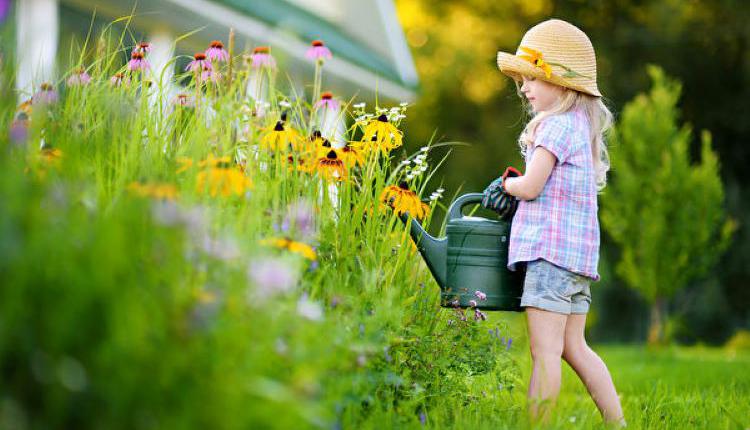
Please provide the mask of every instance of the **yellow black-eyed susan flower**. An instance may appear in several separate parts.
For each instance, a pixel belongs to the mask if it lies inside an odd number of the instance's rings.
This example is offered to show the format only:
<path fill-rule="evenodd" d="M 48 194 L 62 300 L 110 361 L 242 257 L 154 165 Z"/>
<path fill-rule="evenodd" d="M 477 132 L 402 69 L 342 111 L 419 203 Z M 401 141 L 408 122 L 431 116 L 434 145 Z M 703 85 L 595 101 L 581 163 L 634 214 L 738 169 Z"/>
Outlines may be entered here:
<path fill-rule="evenodd" d="M 421 219 L 429 214 L 429 206 L 422 202 L 414 191 L 409 190 L 407 183 L 402 181 L 398 186 L 392 185 L 385 188 L 381 194 L 380 199 L 383 203 L 388 205 L 394 209 L 400 215 L 407 212 L 412 216 L 416 218 Z"/>
<path fill-rule="evenodd" d="M 189 158 L 185 157 L 179 157 L 175 160 L 179 165 L 178 170 L 177 168 L 176 173 L 181 173 L 191 168 L 194 164 L 193 160 Z"/>
<path fill-rule="evenodd" d="M 352 168 L 357 165 L 362 166 L 365 164 L 365 154 L 361 147 L 356 146 L 349 142 L 348 141 L 346 145 L 338 151 L 339 154 L 347 168 L 351 169 Z"/>
<path fill-rule="evenodd" d="M 319 172 L 321 176 L 327 180 L 341 181 L 347 178 L 347 169 L 345 163 L 338 155 L 336 149 L 330 149 L 324 157 L 320 157 L 316 162 L 315 168 L 317 172 Z"/>
<path fill-rule="evenodd" d="M 291 252 L 296 253 L 312 261 L 316 260 L 317 256 L 315 250 L 310 246 L 304 243 L 294 241 L 289 238 L 269 238 L 261 241 L 261 244 L 287 250 Z"/>
<path fill-rule="evenodd" d="M 59 149 L 55 148 L 48 144 L 45 144 L 41 149 L 40 154 L 42 161 L 49 165 L 55 165 L 59 164 L 63 156 L 63 152 Z"/>
<path fill-rule="evenodd" d="M 128 191 L 137 196 L 142 197 L 146 197 L 163 200 L 173 200 L 177 197 L 178 193 L 177 189 L 174 185 L 166 183 L 150 183 L 132 182 L 127 187 Z"/>
<path fill-rule="evenodd" d="M 261 138 L 261 145 L 266 148 L 272 150 L 279 150 L 284 151 L 289 149 L 298 150 L 304 140 L 301 135 L 290 126 L 285 126 L 284 121 L 280 119 L 272 129 L 267 130 L 265 134 Z"/>
<path fill-rule="evenodd" d="M 396 127 L 389 122 L 387 115 L 381 114 L 378 118 L 370 121 L 365 127 L 362 142 L 369 142 L 375 147 L 381 150 L 385 154 L 396 148 L 401 147 L 403 137 L 402 132 Z"/>
<path fill-rule="evenodd" d="M 241 195 L 252 186 L 252 181 L 238 168 L 232 163 L 229 157 L 214 158 L 213 156 L 209 156 L 209 158 L 200 162 L 199 166 L 206 168 L 197 175 L 196 188 L 198 192 L 207 192 L 213 197 L 220 193 L 222 196 Z"/>

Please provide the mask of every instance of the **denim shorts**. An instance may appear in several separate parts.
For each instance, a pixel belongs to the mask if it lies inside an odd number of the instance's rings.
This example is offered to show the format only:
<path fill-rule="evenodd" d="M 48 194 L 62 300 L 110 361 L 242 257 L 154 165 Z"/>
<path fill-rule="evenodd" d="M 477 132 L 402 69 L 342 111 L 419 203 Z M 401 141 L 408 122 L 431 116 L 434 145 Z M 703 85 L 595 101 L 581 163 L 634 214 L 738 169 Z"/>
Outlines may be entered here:
<path fill-rule="evenodd" d="M 538 259 L 527 263 L 526 272 L 521 303 L 522 307 L 530 306 L 549 311 L 566 314 L 584 314 L 588 312 L 591 302 L 591 296 L 590 289 L 591 279 L 587 277 L 567 270 L 543 259 Z"/>

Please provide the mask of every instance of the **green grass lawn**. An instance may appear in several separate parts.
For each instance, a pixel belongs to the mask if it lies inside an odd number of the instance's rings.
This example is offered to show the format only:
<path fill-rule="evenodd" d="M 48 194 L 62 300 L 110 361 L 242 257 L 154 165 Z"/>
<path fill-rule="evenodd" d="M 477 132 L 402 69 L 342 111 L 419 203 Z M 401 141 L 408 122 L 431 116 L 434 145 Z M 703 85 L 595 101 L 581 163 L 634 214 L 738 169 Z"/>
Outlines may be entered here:
<path fill-rule="evenodd" d="M 750 429 L 750 352 L 736 352 L 718 348 L 677 346 L 653 350 L 644 345 L 591 345 L 608 366 L 620 396 L 629 428 L 661 429 Z M 456 415 L 455 428 L 526 428 L 524 403 L 531 370 L 531 361 L 522 313 L 511 317 L 512 323 L 517 339 L 513 347 L 513 354 L 519 364 L 523 380 L 509 397 L 505 417 L 499 409 L 483 417 L 484 411 L 469 409 L 465 411 L 469 417 L 463 420 Z M 596 407 L 576 373 L 563 361 L 562 384 L 554 418 L 548 428 L 602 428 L 602 420 Z"/>

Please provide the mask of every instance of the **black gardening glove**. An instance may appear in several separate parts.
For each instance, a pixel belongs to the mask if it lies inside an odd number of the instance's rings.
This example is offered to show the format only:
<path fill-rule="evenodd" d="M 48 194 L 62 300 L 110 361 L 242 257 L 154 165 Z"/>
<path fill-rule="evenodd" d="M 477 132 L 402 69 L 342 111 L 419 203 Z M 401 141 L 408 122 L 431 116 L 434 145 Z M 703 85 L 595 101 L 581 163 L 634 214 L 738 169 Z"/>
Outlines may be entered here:
<path fill-rule="evenodd" d="M 520 176 L 520 172 L 516 169 L 512 167 L 508 167 L 503 174 L 503 176 L 493 181 L 484 191 L 484 197 L 482 203 L 483 206 L 496 212 L 503 220 L 508 221 L 512 219 L 518 204 L 518 199 L 506 192 L 503 186 L 504 181 L 508 177 L 513 177 Z"/>

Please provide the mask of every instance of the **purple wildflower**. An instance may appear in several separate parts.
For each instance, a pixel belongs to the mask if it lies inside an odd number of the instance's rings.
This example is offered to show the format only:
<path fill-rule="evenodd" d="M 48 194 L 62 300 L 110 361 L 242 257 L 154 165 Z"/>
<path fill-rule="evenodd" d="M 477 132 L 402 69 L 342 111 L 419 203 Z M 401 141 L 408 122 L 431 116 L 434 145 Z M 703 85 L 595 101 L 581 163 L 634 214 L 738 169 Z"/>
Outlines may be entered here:
<path fill-rule="evenodd" d="M 2 23 L 5 19 L 7 15 L 10 8 L 11 1 L 9 0 L 0 0 L 0 23 Z"/>
<path fill-rule="evenodd" d="M 130 78 L 126 75 L 124 73 L 120 73 L 118 72 L 110 78 L 110 83 L 112 86 L 119 87 L 125 85 L 123 86 L 128 86 L 130 82 Z"/>
<path fill-rule="evenodd" d="M 486 300 L 487 297 L 486 294 L 478 290 L 474 293 L 477 298 L 483 301 Z"/>
<path fill-rule="evenodd" d="M 127 66 L 129 71 L 145 71 L 150 69 L 150 65 L 144 57 L 144 53 L 139 51 L 133 51 L 131 55 L 131 60 L 129 61 Z"/>
<path fill-rule="evenodd" d="M 323 318 L 323 308 L 319 303 L 308 300 L 307 294 L 304 294 L 297 303 L 297 313 L 302 316 L 310 320 L 315 321 L 321 321 Z"/>
<path fill-rule="evenodd" d="M 193 60 L 186 66 L 185 70 L 187 71 L 189 70 L 193 72 L 201 72 L 210 71 L 212 67 L 210 63 L 206 59 L 206 55 L 203 53 L 196 53 Z"/>
<path fill-rule="evenodd" d="M 282 228 L 284 231 L 288 231 L 289 227 L 293 226 L 301 236 L 306 238 L 314 235 L 315 224 L 313 217 L 313 207 L 307 200 L 300 200 L 288 206 L 285 217 L 282 223 Z"/>
<path fill-rule="evenodd" d="M 276 63 L 274 58 L 270 53 L 270 48 L 266 46 L 255 47 L 252 56 L 251 54 L 252 67 L 257 69 L 258 68 L 266 67 L 272 69 L 276 68 Z"/>
<path fill-rule="evenodd" d="M 474 300 L 470 300 L 469 303 L 471 307 L 477 307 L 477 302 Z"/>
<path fill-rule="evenodd" d="M 315 109 L 324 107 L 330 110 L 336 110 L 340 107 L 339 101 L 333 99 L 333 94 L 330 92 L 323 92 L 321 95 L 321 99 L 314 105 Z"/>
<path fill-rule="evenodd" d="M 424 411 L 420 411 L 419 416 L 419 420 L 421 425 L 426 425 L 427 416 L 426 415 Z"/>
<path fill-rule="evenodd" d="M 298 275 L 288 263 L 281 259 L 267 258 L 251 262 L 248 269 L 248 277 L 256 287 L 257 295 L 259 298 L 264 299 L 280 293 L 290 291 L 297 283 L 298 279 Z"/>
<path fill-rule="evenodd" d="M 384 358 L 386 361 L 387 362 L 391 362 L 392 360 L 392 358 L 390 354 L 389 353 L 390 348 L 389 346 L 385 346 L 383 349 L 384 353 Z"/>
<path fill-rule="evenodd" d="M 49 104 L 54 103 L 58 101 L 58 93 L 54 89 L 52 85 L 48 83 L 42 83 L 39 91 L 34 94 L 32 98 L 32 104 Z"/>
<path fill-rule="evenodd" d="M 205 51 L 205 55 L 209 61 L 224 62 L 228 62 L 229 58 L 229 53 L 225 50 L 222 42 L 217 40 L 213 40 L 210 44 L 209 48 Z"/>
<path fill-rule="evenodd" d="M 474 309 L 474 319 L 478 321 L 479 320 L 486 320 L 486 314 L 485 314 L 481 311 L 478 309 Z"/>
<path fill-rule="evenodd" d="M 11 124 L 9 131 L 11 141 L 17 144 L 25 143 L 28 137 L 28 120 L 14 120 Z"/>
<path fill-rule="evenodd" d="M 511 346 L 513 339 L 509 337 L 507 343 L 506 350 L 509 350 Z"/>
<path fill-rule="evenodd" d="M 67 81 L 68 86 L 84 86 L 88 85 L 91 79 L 90 75 L 86 71 L 85 69 L 81 68 L 76 70 L 76 72 L 69 77 Z"/>
<path fill-rule="evenodd" d="M 332 55 L 331 51 L 327 48 L 321 40 L 314 40 L 311 44 L 312 46 L 307 50 L 306 55 L 307 58 L 317 61 L 322 61 L 325 59 L 331 59 Z"/>

